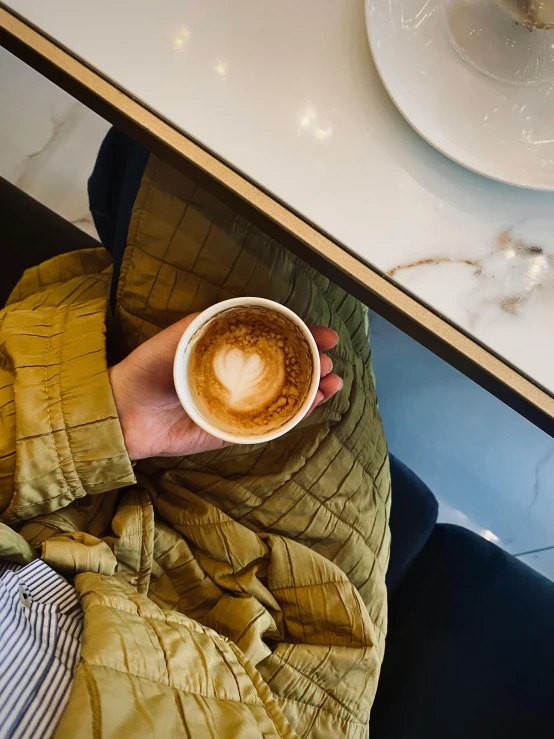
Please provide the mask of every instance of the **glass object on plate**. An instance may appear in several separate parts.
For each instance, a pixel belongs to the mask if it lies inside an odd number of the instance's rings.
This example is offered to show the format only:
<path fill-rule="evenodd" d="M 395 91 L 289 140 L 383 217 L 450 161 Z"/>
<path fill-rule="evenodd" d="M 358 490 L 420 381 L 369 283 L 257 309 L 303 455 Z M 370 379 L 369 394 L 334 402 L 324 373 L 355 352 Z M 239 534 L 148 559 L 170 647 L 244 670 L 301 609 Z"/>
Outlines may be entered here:
<path fill-rule="evenodd" d="M 482 73 L 498 81 L 520 86 L 554 82 L 554 0 L 446 0 L 445 9 L 448 27 L 452 43 L 462 58 Z"/>

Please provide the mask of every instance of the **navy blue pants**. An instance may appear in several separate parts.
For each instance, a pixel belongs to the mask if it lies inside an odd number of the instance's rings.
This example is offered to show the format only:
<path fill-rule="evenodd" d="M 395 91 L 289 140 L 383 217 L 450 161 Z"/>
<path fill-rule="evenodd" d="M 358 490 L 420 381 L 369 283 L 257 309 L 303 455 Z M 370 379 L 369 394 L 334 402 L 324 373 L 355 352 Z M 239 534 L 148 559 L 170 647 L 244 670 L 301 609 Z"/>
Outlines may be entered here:
<path fill-rule="evenodd" d="M 488 541 L 459 526 L 433 524 L 437 503 L 428 488 L 399 461 L 392 458 L 391 565 L 387 578 L 389 597 L 389 628 L 384 662 L 370 724 L 371 739 L 540 739 L 554 736 L 554 583 Z"/>

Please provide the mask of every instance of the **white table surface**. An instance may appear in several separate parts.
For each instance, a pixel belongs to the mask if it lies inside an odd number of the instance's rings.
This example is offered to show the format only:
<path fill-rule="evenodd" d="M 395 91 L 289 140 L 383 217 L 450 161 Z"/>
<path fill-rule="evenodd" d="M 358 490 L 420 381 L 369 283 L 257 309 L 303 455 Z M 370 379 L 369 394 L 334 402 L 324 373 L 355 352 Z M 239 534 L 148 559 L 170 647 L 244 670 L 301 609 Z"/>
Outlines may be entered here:
<path fill-rule="evenodd" d="M 265 0 L 49 0 L 8 0 L 7 5 L 342 242 L 363 259 L 383 271 L 550 390 L 554 392 L 554 343 L 551 329 L 554 319 L 554 194 L 533 192 L 495 183 L 461 168 L 432 149 L 408 126 L 389 99 L 377 75 L 366 39 L 363 0 L 314 0 L 269 2 Z"/>

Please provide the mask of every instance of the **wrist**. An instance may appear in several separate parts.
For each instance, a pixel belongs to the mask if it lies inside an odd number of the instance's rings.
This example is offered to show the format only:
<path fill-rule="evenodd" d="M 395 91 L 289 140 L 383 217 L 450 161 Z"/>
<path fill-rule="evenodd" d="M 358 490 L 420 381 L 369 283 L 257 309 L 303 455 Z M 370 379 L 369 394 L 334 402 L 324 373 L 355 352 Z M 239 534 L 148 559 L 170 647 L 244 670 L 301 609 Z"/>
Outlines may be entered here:
<path fill-rule="evenodd" d="M 125 399 L 126 394 L 124 386 L 121 380 L 122 363 L 119 363 L 109 368 L 108 371 L 114 402 L 118 417 L 122 433 L 125 446 L 129 457 L 132 462 L 141 458 L 137 450 L 133 441 L 133 426 Z"/>

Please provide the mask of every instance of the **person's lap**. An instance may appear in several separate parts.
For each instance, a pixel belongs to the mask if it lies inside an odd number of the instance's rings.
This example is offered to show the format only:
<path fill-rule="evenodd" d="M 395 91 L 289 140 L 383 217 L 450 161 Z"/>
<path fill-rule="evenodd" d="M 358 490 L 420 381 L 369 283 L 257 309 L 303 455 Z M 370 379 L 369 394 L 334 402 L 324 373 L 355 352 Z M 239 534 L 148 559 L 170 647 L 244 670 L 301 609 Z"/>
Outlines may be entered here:
<path fill-rule="evenodd" d="M 164 608 L 176 608 L 236 642 L 262 675 L 288 715 L 292 683 L 302 692 L 327 691 L 325 676 L 307 666 L 308 655 L 334 663 L 334 671 L 349 675 L 347 683 L 340 680 L 331 691 L 337 704 L 351 704 L 351 693 L 360 694 L 351 709 L 352 720 L 366 722 L 383 654 L 386 619 L 385 573 L 389 546 L 388 515 L 390 488 L 387 452 L 373 386 L 364 307 L 218 201 L 157 159 L 150 159 L 135 196 L 107 198 L 117 224 L 111 230 L 105 222 L 100 230 L 111 235 L 113 256 L 117 239 L 125 235 L 120 274 L 112 292 L 114 316 L 109 332 L 127 352 L 187 314 L 234 295 L 262 295 L 286 304 L 310 323 L 331 326 L 341 339 L 333 358 L 336 370 L 344 379 L 344 389 L 291 434 L 262 447 L 237 447 L 185 458 L 146 460 L 138 464 L 138 485 L 116 498 L 108 498 L 102 516 L 111 520 L 118 537 L 108 539 L 126 579 Z M 98 505 L 80 506 L 79 517 L 85 531 L 99 515 Z M 327 721 L 316 701 L 305 708 L 302 721 Z M 63 530 L 63 511 L 55 524 Z M 312 632 L 305 624 L 321 624 Z M 360 594 L 366 608 L 360 610 Z M 266 639 L 274 640 L 270 651 Z"/>

